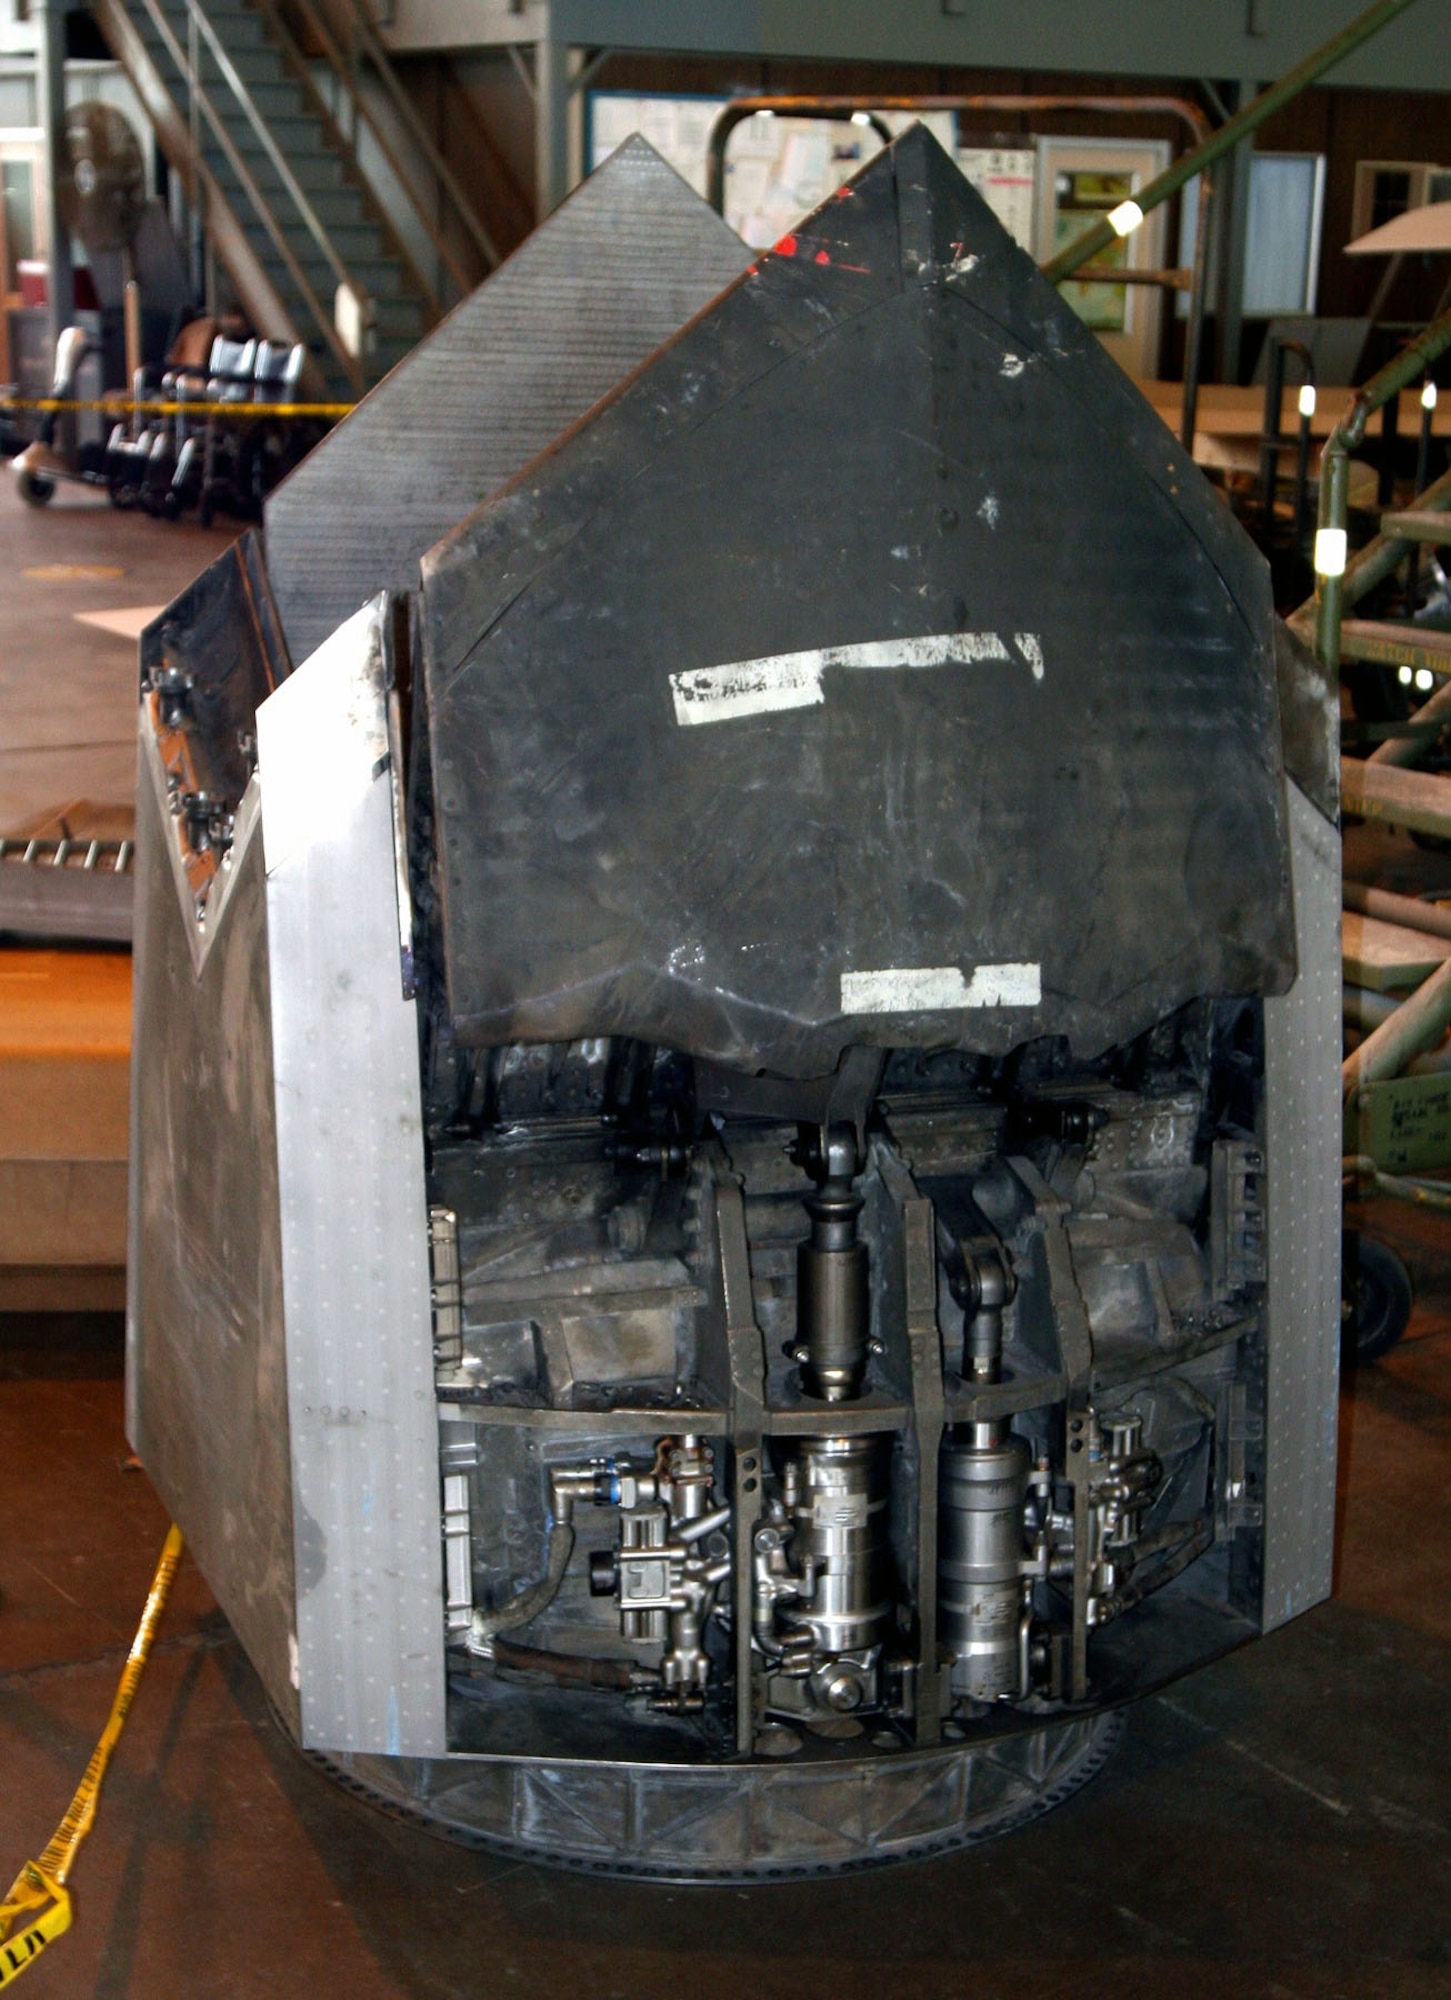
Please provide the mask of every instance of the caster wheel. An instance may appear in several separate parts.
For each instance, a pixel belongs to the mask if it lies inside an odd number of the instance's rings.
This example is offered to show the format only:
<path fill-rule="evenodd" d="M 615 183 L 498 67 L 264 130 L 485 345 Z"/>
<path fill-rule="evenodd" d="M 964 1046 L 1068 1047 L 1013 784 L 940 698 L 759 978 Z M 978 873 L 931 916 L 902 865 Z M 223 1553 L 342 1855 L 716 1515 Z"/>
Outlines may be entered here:
<path fill-rule="evenodd" d="M 1402 1260 L 1383 1243 L 1357 1230 L 1347 1230 L 1342 1237 L 1342 1361 L 1349 1366 L 1365 1365 L 1380 1359 L 1393 1348 L 1407 1327 L 1414 1299 L 1412 1280 Z"/>
<path fill-rule="evenodd" d="M 53 497 L 56 489 L 54 481 L 25 471 L 19 475 L 18 485 L 21 497 L 29 505 L 36 507 L 47 505 Z"/>
<path fill-rule="evenodd" d="M 164 519 L 175 522 L 179 517 L 182 510 L 181 496 L 169 488 L 162 496 L 160 504 L 160 511 Z"/>

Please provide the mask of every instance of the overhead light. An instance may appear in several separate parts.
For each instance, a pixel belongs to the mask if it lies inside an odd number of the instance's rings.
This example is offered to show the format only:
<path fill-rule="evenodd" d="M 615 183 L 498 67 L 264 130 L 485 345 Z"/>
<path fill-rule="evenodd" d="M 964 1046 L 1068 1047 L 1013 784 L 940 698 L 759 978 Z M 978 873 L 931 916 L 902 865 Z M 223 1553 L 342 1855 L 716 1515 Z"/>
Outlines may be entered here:
<path fill-rule="evenodd" d="M 1407 665 L 1402 665 L 1398 671 L 1398 680 L 1400 685 L 1410 687 L 1413 681 L 1413 670 Z"/>
<path fill-rule="evenodd" d="M 1298 398 L 1298 409 L 1301 417 L 1307 419 L 1313 418 L 1317 404 L 1316 387 L 1311 383 L 1306 383 L 1300 387 Z"/>
<path fill-rule="evenodd" d="M 1429 411 L 1436 409 L 1438 397 L 1437 384 L 1432 380 L 1428 379 L 1423 386 L 1420 401 L 1423 408 Z"/>
<path fill-rule="evenodd" d="M 1342 528 L 1322 528 L 1317 530 L 1314 546 L 1314 569 L 1319 576 L 1328 579 L 1340 578 L 1345 572 L 1348 550 L 1347 531 Z"/>
<path fill-rule="evenodd" d="M 1429 669 L 1423 667 L 1415 671 L 1414 679 L 1416 688 L 1423 692 L 1429 691 L 1434 685 L 1434 673 Z"/>
<path fill-rule="evenodd" d="M 762 119 L 772 119 L 776 115 L 774 109 L 768 107 L 764 107 L 756 110 L 755 117 Z"/>
<path fill-rule="evenodd" d="M 872 123 L 872 115 L 868 112 L 860 110 L 851 113 L 851 122 L 855 125 L 862 127 L 869 127 Z"/>
<path fill-rule="evenodd" d="M 1140 226 L 1144 220 L 1144 211 L 1134 199 L 1127 199 L 1110 211 L 1107 217 L 1108 223 L 1118 237 L 1125 238 Z"/>

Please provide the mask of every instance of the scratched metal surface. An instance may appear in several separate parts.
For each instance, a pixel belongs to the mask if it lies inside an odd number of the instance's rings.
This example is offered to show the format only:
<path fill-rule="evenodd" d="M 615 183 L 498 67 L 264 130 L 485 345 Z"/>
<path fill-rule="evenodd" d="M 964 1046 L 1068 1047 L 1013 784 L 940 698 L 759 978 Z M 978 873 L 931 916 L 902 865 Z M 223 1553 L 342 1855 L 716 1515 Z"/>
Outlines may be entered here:
<path fill-rule="evenodd" d="M 549 443 L 743 270 L 750 254 L 737 236 L 642 139 L 628 140 L 518 251 L 393 370 L 268 499 L 265 512 L 268 565 L 293 657 L 299 662 L 376 591 L 417 588 L 419 557 L 482 499 Z"/>
<path fill-rule="evenodd" d="M 486 1044 L 629 1032 L 746 1068 L 820 1073 L 848 1043 L 947 1044 L 1001 1054 L 1032 1035 L 1064 1033 L 1083 1054 L 1125 1041 L 1193 994 L 1283 990 L 1295 964 L 1268 580 L 1262 561 L 1157 418 L 920 127 L 879 158 L 563 441 L 424 558 L 424 624 L 449 1003 L 460 1038 Z M 752 715 L 719 700 L 709 726 L 681 726 L 671 676 L 819 649 L 900 647 L 924 637 L 972 662 L 867 668 L 818 662 L 772 669 L 791 706 Z M 903 1011 L 878 1012 L 902 970 Z"/>
<path fill-rule="evenodd" d="M 139 660 L 143 686 L 168 668 L 185 676 L 189 684 L 185 702 L 186 730 L 197 784 L 235 811 L 252 771 L 247 746 L 254 736 L 256 707 L 288 674 L 291 666 L 257 531 L 249 529 L 193 580 L 140 635 Z"/>
<path fill-rule="evenodd" d="M 295 1583 L 269 961 L 259 795 L 245 745 L 255 738 L 257 706 L 287 677 L 288 662 L 256 535 L 249 531 L 196 578 L 140 636 L 142 684 L 171 668 L 187 685 L 181 721 L 194 780 L 235 813 L 234 842 L 201 907 L 189 884 L 177 838 L 176 805 L 146 699 L 139 706 L 127 1329 L 127 1434 L 282 1714 L 295 1726 L 299 1707 L 290 1662 Z"/>
<path fill-rule="evenodd" d="M 295 1628 L 294 1529 L 264 867 L 256 785 L 244 794 L 225 892 L 209 913 L 207 949 L 197 954 L 195 911 L 179 877 L 165 775 L 145 710 L 140 716 L 127 1316 L 127 1435 L 280 1712 L 295 1730 L 299 1704 L 290 1669 L 290 1636 Z"/>

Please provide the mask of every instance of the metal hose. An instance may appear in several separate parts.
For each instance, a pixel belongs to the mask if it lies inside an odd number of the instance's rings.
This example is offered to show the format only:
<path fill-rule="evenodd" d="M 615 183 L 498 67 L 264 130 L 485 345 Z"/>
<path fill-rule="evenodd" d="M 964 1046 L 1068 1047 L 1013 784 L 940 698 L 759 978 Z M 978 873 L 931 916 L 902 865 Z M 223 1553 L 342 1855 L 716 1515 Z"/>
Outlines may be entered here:
<path fill-rule="evenodd" d="M 558 1591 L 574 1548 L 575 1534 L 572 1523 L 566 1520 L 556 1520 L 551 1525 L 547 1565 L 542 1577 L 493 1611 L 474 1610 L 468 1640 L 469 1650 L 488 1654 L 494 1635 L 527 1625 L 552 1602 Z"/>
<path fill-rule="evenodd" d="M 1182 1525 L 1186 1532 L 1185 1539 L 1161 1562 L 1145 1575 L 1136 1570 L 1133 1578 L 1100 1601 L 1100 1618 L 1103 1623 L 1117 1617 L 1172 1581 L 1208 1550 L 1214 1540 L 1213 1522 L 1205 1515 Z M 1144 1538 L 1143 1547 L 1146 1555 L 1156 1552 L 1155 1546 L 1174 1524 L 1167 1524 L 1153 1536 Z"/>

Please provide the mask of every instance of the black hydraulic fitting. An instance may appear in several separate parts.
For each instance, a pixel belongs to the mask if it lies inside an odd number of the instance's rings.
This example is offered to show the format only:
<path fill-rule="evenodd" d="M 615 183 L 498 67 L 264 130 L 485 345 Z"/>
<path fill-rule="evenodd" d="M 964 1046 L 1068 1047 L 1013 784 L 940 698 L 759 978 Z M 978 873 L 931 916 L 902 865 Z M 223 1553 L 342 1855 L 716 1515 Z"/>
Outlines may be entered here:
<path fill-rule="evenodd" d="M 962 1379 L 989 1384 L 1000 1380 L 1003 1337 L 1003 1312 L 1016 1293 L 1016 1278 L 1006 1250 L 1001 1246 L 985 1252 L 973 1252 L 960 1245 L 948 1265 L 949 1288 L 964 1312 Z"/>

